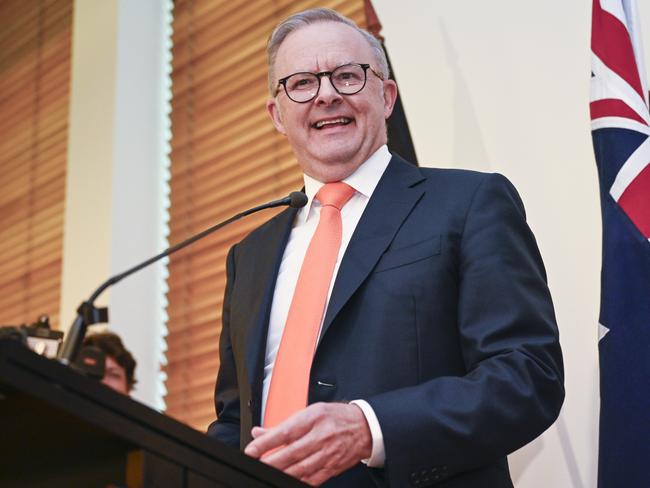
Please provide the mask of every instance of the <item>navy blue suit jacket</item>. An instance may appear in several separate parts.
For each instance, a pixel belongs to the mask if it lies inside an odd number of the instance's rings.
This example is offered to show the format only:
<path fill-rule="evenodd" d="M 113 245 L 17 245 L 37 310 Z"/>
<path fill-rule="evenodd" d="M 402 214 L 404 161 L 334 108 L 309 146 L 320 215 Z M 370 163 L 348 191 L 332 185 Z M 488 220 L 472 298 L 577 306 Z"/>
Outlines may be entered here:
<path fill-rule="evenodd" d="M 562 360 L 554 314 L 543 264 L 516 190 L 503 176 L 466 171 L 418 168 L 394 156 L 371 198 L 347 248 L 336 279 L 312 366 L 309 403 L 366 399 L 374 409 L 382 429 L 386 453 L 385 469 L 370 469 L 360 464 L 324 485 L 342 488 L 371 486 L 512 487 L 505 456 L 535 438 L 556 420 L 564 397 Z M 221 363 L 215 396 L 218 417 L 207 433 L 231 445 L 244 447 L 251 439 L 249 430 L 260 423 L 264 352 L 271 304 L 277 272 L 296 212 L 289 208 L 251 233 L 229 251 L 220 352 Z"/>

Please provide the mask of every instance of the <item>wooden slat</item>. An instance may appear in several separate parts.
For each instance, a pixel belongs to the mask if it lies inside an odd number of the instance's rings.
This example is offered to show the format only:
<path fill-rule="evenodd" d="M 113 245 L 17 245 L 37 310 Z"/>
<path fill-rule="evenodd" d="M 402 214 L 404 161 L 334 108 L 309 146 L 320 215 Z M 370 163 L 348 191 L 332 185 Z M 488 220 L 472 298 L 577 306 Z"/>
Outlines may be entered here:
<path fill-rule="evenodd" d="M 201 382 L 197 382 L 195 377 L 188 373 L 185 378 L 194 380 L 192 387 L 187 386 L 185 381 L 179 384 L 186 384 L 186 386 L 168 397 L 168 402 L 169 408 L 173 409 L 178 408 L 188 408 L 193 410 L 195 405 L 205 402 L 213 396 L 207 397 L 204 392 L 210 389 L 214 390 L 214 371 L 212 377 L 206 376 Z M 213 363 L 209 371 L 218 370 L 218 365 Z M 174 391 L 178 385 L 173 383 L 170 385 Z"/>
<path fill-rule="evenodd" d="M 66 103 L 65 95 L 68 91 L 69 75 L 69 65 L 65 62 L 65 56 L 60 55 L 52 60 L 53 66 L 47 72 L 41 73 L 42 79 L 38 84 L 34 82 L 33 77 L 38 74 L 32 70 L 26 77 L 12 82 L 12 88 L 4 99 L 0 101 L 5 117 L 14 117 L 18 120 L 24 117 L 28 120 L 37 108 L 50 108 L 49 103 Z M 6 129 L 6 118 L 2 122 L 2 129 Z M 38 92 L 34 91 L 38 88 Z"/>
<path fill-rule="evenodd" d="M 3 189 L 0 199 L 0 323 L 32 323 L 41 313 L 48 313 L 54 326 L 58 326 L 62 243 L 70 72 L 70 55 L 73 1 L 69 0 L 6 0 L 0 4 L 0 112 L 4 115 L 0 121 L 0 168 L 0 185 Z"/>
<path fill-rule="evenodd" d="M 33 315 L 32 322 L 39 314 L 46 313 L 50 315 L 55 312 L 56 302 L 60 296 L 60 285 L 59 280 L 53 279 L 49 282 L 45 282 L 41 279 L 36 278 L 32 273 L 23 276 L 18 280 L 14 282 L 12 287 L 13 293 L 2 298 L 2 307 L 1 311 L 2 315 L 0 322 L 5 323 L 10 323 L 18 314 L 25 313 L 29 313 Z M 53 274 L 60 270 L 60 264 L 55 264 L 42 271 Z M 28 306 L 25 304 L 34 305 L 34 307 Z"/>
<path fill-rule="evenodd" d="M 39 118 L 40 122 L 36 125 L 31 123 L 18 123 L 16 130 L 10 132 L 14 142 L 8 142 L 0 143 L 0 160 L 9 160 L 23 152 L 28 148 L 38 147 L 38 142 L 34 140 L 36 131 L 38 138 L 47 138 L 56 133 L 61 131 L 61 127 L 68 125 L 61 122 L 61 118 L 67 117 L 68 113 L 67 105 L 61 105 L 45 112 L 39 110 L 35 116 Z"/>
<path fill-rule="evenodd" d="M 181 381 L 173 381 L 168 384 L 173 385 L 175 390 L 182 393 L 182 395 L 172 393 L 169 397 L 170 399 L 175 397 L 178 400 L 182 399 L 182 396 L 188 394 L 193 390 L 195 394 L 204 395 L 201 389 L 214 387 L 214 378 L 218 368 L 218 349 L 212 349 L 203 353 L 194 360 L 186 360 L 175 365 L 166 365 L 165 372 L 169 375 L 183 380 Z M 188 344 L 185 349 L 190 349 L 192 345 Z"/>
<path fill-rule="evenodd" d="M 4 282 L 11 283 L 21 279 L 26 276 L 31 268 L 37 266 L 46 266 L 59 260 L 59 258 L 50 256 L 54 252 L 60 247 L 61 243 L 60 236 L 58 242 L 53 243 L 52 247 L 53 249 L 48 253 L 30 254 L 29 250 L 25 250 L 25 256 L 8 263 L 3 263 L 2 270 L 3 275 L 2 278 Z"/>
<path fill-rule="evenodd" d="M 9 181 L 17 175 L 22 174 L 31 170 L 30 163 L 33 162 L 36 156 L 51 151 L 58 157 L 65 156 L 67 145 L 67 139 L 65 136 L 67 132 L 67 125 L 60 124 L 58 131 L 52 132 L 39 138 L 37 144 L 38 150 L 30 143 L 16 150 L 15 154 L 7 157 L 0 156 L 0 158 L 3 162 L 3 172 L 0 172 L 0 185 L 4 186 Z M 4 198 L 0 195 L 0 201 Z"/>
<path fill-rule="evenodd" d="M 63 203 L 62 199 L 64 194 L 63 182 L 53 181 L 53 187 L 49 190 L 43 187 L 43 193 L 38 195 L 38 198 L 34 198 L 32 194 L 26 194 L 19 198 L 0 206 L 0 213 L 4 214 L 3 221 L 3 226 L 0 230 L 0 248 L 7 237 L 15 232 L 14 226 L 20 226 L 23 221 L 29 216 L 30 212 L 43 212 L 52 209 L 62 213 L 63 207 Z"/>
<path fill-rule="evenodd" d="M 14 57 L 2 57 L 2 66 L 6 68 L 7 77 L 0 81 L 0 86 L 4 90 L 0 96 L 0 101 L 4 101 L 12 95 L 11 90 L 18 88 L 13 85 L 22 80 L 32 80 L 42 84 L 43 80 L 34 80 L 34 76 L 42 76 L 47 78 L 49 72 L 55 68 L 59 63 L 67 64 L 70 44 L 70 29 L 61 31 L 42 40 L 41 51 L 38 51 L 38 40 L 35 36 L 25 47 L 25 52 L 20 52 Z"/>
<path fill-rule="evenodd" d="M 53 296 L 58 296 L 59 290 L 59 283 L 55 276 L 53 276 L 53 271 L 60 267 L 60 260 L 40 269 L 34 269 L 22 275 L 19 279 L 20 283 L 30 282 L 31 286 L 27 289 L 20 290 L 20 293 L 28 296 L 41 296 L 45 298 Z M 2 299 L 3 312 L 6 306 L 12 303 L 12 294 L 6 294 Z"/>
<path fill-rule="evenodd" d="M 0 47 L 5 48 L 5 52 L 10 52 L 10 48 L 21 41 L 25 36 L 33 36 L 37 34 L 40 23 L 39 19 L 42 14 L 42 23 L 45 37 L 48 31 L 71 28 L 70 22 L 61 23 L 61 18 L 70 17 L 72 12 L 72 2 L 59 0 L 3 0 L 0 4 Z M 43 11 L 39 10 L 42 5 Z"/>
<path fill-rule="evenodd" d="M 15 259 L 16 256 L 12 255 L 11 250 L 19 244 L 26 240 L 28 248 L 33 250 L 49 246 L 48 239 L 53 235 L 62 231 L 63 216 L 62 215 L 62 206 L 54 206 L 37 213 L 33 212 L 29 212 L 23 222 L 14 224 L 9 231 L 3 231 L 2 235 L 3 239 L 1 249 L 3 250 L 2 261 Z M 39 218 L 32 218 L 37 215 Z"/>
<path fill-rule="evenodd" d="M 6 200 L 0 200 L 1 204 L 0 209 L 14 210 L 18 212 L 23 211 L 35 212 L 51 206 L 62 205 L 62 200 L 64 193 L 64 179 L 60 172 L 51 178 L 46 179 L 43 183 L 39 185 L 35 184 L 36 180 L 36 175 L 32 178 L 28 175 L 20 181 L 14 180 L 16 185 L 24 185 L 24 187 L 12 188 L 10 193 L 8 190 L 8 197 L 16 194 L 13 198 Z M 7 219 L 6 223 L 3 219 L 3 225 L 0 231 L 1 233 L 12 221 L 12 216 L 8 214 L 2 217 Z M 37 195 L 35 191 L 41 191 Z"/>

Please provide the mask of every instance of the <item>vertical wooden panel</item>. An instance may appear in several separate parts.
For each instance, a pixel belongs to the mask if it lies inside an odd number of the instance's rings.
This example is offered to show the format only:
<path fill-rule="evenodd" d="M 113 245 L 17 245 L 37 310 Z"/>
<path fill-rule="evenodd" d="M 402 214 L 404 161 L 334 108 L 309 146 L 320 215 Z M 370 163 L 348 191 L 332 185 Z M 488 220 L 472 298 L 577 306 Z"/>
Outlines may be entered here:
<path fill-rule="evenodd" d="M 4 0 L 0 5 L 0 123 L 0 186 L 3 190 L 0 196 L 0 324 L 16 324 L 33 322 L 41 314 L 49 315 L 53 326 L 58 327 L 67 144 L 68 106 L 69 98 L 72 14 L 73 0 Z"/>

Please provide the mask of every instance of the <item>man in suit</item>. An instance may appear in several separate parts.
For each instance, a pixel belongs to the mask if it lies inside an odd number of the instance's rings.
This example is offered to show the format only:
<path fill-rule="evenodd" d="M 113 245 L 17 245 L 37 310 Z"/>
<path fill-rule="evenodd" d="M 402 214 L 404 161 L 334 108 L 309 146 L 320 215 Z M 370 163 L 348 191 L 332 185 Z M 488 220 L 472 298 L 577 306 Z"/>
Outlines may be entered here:
<path fill-rule="evenodd" d="M 386 60 L 378 42 L 348 19 L 324 8 L 296 14 L 277 26 L 268 45 L 271 99 L 266 104 L 275 127 L 286 136 L 304 173 L 308 204 L 298 211 L 289 208 L 251 233 L 229 251 L 220 348 L 221 363 L 215 394 L 217 417 L 207 433 L 312 485 L 340 487 L 392 486 L 512 487 L 505 456 L 535 438 L 556 420 L 564 397 L 562 360 L 554 314 L 543 265 L 517 192 L 503 176 L 466 171 L 417 168 L 387 151 L 386 122 L 396 98 L 396 84 L 389 79 Z M 343 197 L 331 204 L 330 192 Z"/>

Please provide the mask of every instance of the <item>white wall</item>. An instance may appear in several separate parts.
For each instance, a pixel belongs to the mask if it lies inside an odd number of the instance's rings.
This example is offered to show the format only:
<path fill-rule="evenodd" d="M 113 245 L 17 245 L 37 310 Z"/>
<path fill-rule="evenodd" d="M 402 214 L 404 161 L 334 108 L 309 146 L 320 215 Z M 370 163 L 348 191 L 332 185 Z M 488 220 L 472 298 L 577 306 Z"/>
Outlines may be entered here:
<path fill-rule="evenodd" d="M 128 1 L 75 0 L 74 9 L 71 100 L 63 257 L 61 316 L 62 331 L 68 328 L 76 313 L 76 307 L 109 277 L 127 269 L 166 248 L 165 210 L 167 206 L 166 171 L 169 131 L 164 119 L 169 109 L 169 68 L 170 2 L 156 0 Z M 137 360 L 135 398 L 155 408 L 162 407 L 163 386 L 159 372 L 164 344 L 164 266 L 159 264 L 126 279 L 106 292 L 97 301 L 97 305 L 110 305 L 110 330 L 118 333 Z"/>
<path fill-rule="evenodd" d="M 171 108 L 168 102 L 171 98 L 170 63 L 171 3 L 158 0 L 137 1 L 121 0 L 119 4 L 117 24 L 116 89 L 115 103 L 111 255 L 111 275 L 118 274 L 169 247 L 165 238 L 168 206 L 169 142 L 171 135 L 167 118 Z M 166 272 L 165 262 L 161 261 L 118 283 L 111 291 L 110 312 L 110 328 L 121 336 L 137 359 L 137 383 L 133 397 L 156 408 L 163 408 L 164 381 L 159 369 L 164 360 L 165 306 L 164 296 Z"/>
<path fill-rule="evenodd" d="M 598 402 L 597 323 L 599 306 L 600 236 L 601 231 L 597 176 L 590 135 L 589 106 L 591 0 L 570 1 L 474 0 L 373 0 L 401 91 L 419 162 L 426 166 L 461 167 L 504 173 L 515 183 L 526 205 L 529 223 L 535 233 L 547 268 L 550 288 L 554 298 L 564 354 L 566 378 L 566 400 L 559 420 L 542 437 L 510 456 L 511 470 L 517 488 L 596 487 Z M 650 4 L 639 2 L 647 41 L 650 37 Z"/>
<path fill-rule="evenodd" d="M 66 176 L 66 199 L 64 221 L 61 303 L 60 307 L 61 329 L 65 331 L 75 317 L 77 308 L 109 274 L 110 252 L 110 226 L 112 193 L 113 131 L 115 87 L 116 30 L 117 8 L 113 2 L 92 3 L 79 0 L 74 3 L 71 70 L 70 109 L 68 133 L 68 162 Z M 107 303 L 104 296 L 96 303 L 103 306 Z"/>

